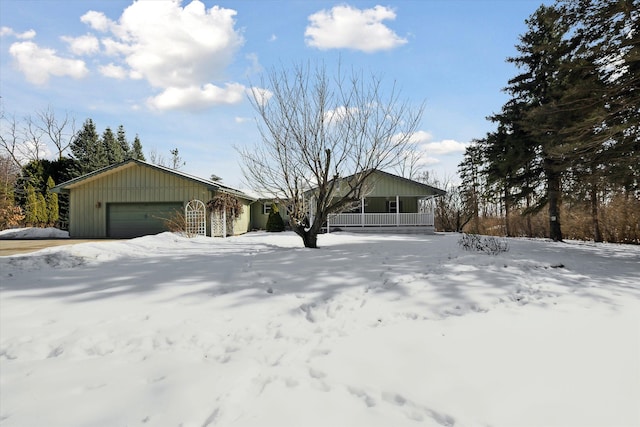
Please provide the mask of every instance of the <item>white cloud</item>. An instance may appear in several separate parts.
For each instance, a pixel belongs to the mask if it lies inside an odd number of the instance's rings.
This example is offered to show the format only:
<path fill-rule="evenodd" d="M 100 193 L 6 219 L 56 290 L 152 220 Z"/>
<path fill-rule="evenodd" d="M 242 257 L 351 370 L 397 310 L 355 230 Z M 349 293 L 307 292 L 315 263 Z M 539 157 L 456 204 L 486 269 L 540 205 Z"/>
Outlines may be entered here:
<path fill-rule="evenodd" d="M 18 38 L 18 39 L 27 40 L 33 39 L 36 35 L 36 31 L 32 29 L 29 30 L 22 33 L 16 33 L 13 29 L 9 27 L 4 26 L 0 28 L 0 36 L 12 36 Z"/>
<path fill-rule="evenodd" d="M 463 143 L 453 140 L 448 139 L 436 142 L 429 142 L 423 145 L 423 149 L 427 152 L 431 154 L 435 154 L 444 155 L 454 153 L 464 152 L 468 144 Z"/>
<path fill-rule="evenodd" d="M 170 87 L 165 89 L 160 95 L 153 97 L 148 100 L 148 105 L 152 108 L 160 110 L 173 110 L 177 109 L 196 110 L 201 110 L 212 106 L 224 104 L 236 104 L 243 100 L 245 93 L 245 87 L 238 83 L 228 83 L 224 88 L 216 86 L 212 84 L 207 84 L 202 87 L 195 86 L 183 87 Z"/>
<path fill-rule="evenodd" d="M 381 6 L 375 6 L 374 8 L 361 10 L 347 5 L 334 6 L 331 10 L 322 10 L 309 16 L 310 25 L 305 30 L 305 40 L 307 45 L 321 49 L 338 49 L 343 48 L 359 50 L 369 53 L 382 50 L 389 50 L 405 44 L 407 40 L 400 37 L 383 24 L 383 20 L 393 20 L 397 16 L 392 9 Z"/>
<path fill-rule="evenodd" d="M 107 77 L 113 78 L 121 80 L 127 78 L 127 71 L 122 67 L 111 63 L 107 65 L 98 67 L 101 74 Z"/>
<path fill-rule="evenodd" d="M 100 48 L 99 40 L 94 36 L 90 34 L 87 34 L 82 36 L 77 37 L 61 36 L 62 40 L 68 43 L 70 48 L 71 52 L 77 55 L 89 55 L 94 54 L 99 52 Z"/>
<path fill-rule="evenodd" d="M 83 78 L 89 73 L 84 61 L 80 60 L 63 58 L 57 55 L 55 50 L 46 48 L 42 48 L 33 42 L 29 41 L 27 42 L 18 42 L 11 45 L 9 51 L 15 60 L 17 68 L 23 73 L 29 82 L 40 85 L 46 84 L 51 76 L 69 76 L 76 79 Z"/>
<path fill-rule="evenodd" d="M 108 33 L 101 40 L 104 54 L 113 58 L 110 64 L 99 68 L 103 75 L 116 78 L 144 79 L 154 87 L 162 90 L 160 94 L 147 100 L 147 105 L 155 109 L 200 109 L 215 105 L 236 103 L 243 99 L 245 87 L 235 82 L 220 83 L 226 79 L 225 71 L 244 42 L 241 32 L 235 29 L 235 10 L 214 6 L 207 9 L 201 0 L 194 0 L 183 7 L 180 0 L 168 1 L 136 1 L 125 9 L 117 22 L 109 20 L 102 12 L 90 11 L 80 19 L 94 29 Z M 260 66 L 256 56 L 248 56 L 251 72 Z"/>
<path fill-rule="evenodd" d="M 179 2 L 135 2 L 124 11 L 117 24 L 113 25 L 112 33 L 115 37 L 111 52 L 125 55 L 124 60 L 131 70 L 140 74 L 155 87 L 165 88 L 199 86 L 224 76 L 224 71 L 231 62 L 237 50 L 244 43 L 241 34 L 234 29 L 236 11 L 215 6 L 207 10 L 202 2 L 196 0 L 182 8 Z"/>
<path fill-rule="evenodd" d="M 251 87 L 246 89 L 247 95 L 251 97 L 254 101 L 261 105 L 266 104 L 273 95 L 273 93 L 267 89 L 256 87 Z"/>
<path fill-rule="evenodd" d="M 89 11 L 80 18 L 81 22 L 82 22 L 90 26 L 91 28 L 101 32 L 105 32 L 113 25 L 113 21 L 109 19 L 101 12 L 93 11 Z"/>

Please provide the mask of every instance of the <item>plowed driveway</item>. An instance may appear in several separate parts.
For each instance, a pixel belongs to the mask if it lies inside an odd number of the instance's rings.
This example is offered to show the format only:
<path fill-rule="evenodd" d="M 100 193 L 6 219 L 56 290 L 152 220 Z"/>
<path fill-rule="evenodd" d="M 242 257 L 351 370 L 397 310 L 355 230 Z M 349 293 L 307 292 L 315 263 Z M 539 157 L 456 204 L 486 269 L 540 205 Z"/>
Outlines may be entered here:
<path fill-rule="evenodd" d="M 110 241 L 107 239 L 98 239 L 100 240 L 90 239 L 33 239 L 27 240 L 7 239 L 5 240 L 0 240 L 0 256 L 6 256 L 27 253 L 54 246 L 68 245 L 80 243 L 85 243 L 95 241 Z"/>

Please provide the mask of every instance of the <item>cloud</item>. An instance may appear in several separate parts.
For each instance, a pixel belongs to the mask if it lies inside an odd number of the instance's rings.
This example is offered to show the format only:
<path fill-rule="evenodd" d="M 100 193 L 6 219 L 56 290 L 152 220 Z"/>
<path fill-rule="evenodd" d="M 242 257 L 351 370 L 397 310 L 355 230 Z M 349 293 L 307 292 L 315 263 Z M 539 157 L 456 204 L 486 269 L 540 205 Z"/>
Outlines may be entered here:
<path fill-rule="evenodd" d="M 196 0 L 182 8 L 178 2 L 136 2 L 123 11 L 118 23 L 109 25 L 113 37 L 103 42 L 111 54 L 124 56 L 124 63 L 134 72 L 144 77 L 151 85 L 161 88 L 184 88 L 205 84 L 224 77 L 224 71 L 233 59 L 236 52 L 244 41 L 240 32 L 234 29 L 236 11 L 215 6 L 207 10 L 202 2 Z"/>
<path fill-rule="evenodd" d="M 244 99 L 245 87 L 237 82 L 225 82 L 227 68 L 244 42 L 241 31 L 235 29 L 235 10 L 214 6 L 207 9 L 201 0 L 194 0 L 183 7 L 180 1 L 166 1 L 162 2 L 136 1 L 125 9 L 117 21 L 112 21 L 101 12 L 91 11 L 82 16 L 80 20 L 95 30 L 106 33 L 101 39 L 104 54 L 112 59 L 110 63 L 100 67 L 100 72 L 106 76 L 116 78 L 144 79 L 152 86 L 160 90 L 160 94 L 147 99 L 147 106 L 157 110 L 171 110 L 178 109 L 197 110 L 217 105 L 238 103 Z M 248 72 L 254 72 L 260 68 L 256 55 L 246 57 L 250 64 Z"/>
<path fill-rule="evenodd" d="M 433 154 L 444 155 L 454 153 L 464 152 L 468 144 L 463 143 L 453 140 L 448 139 L 436 142 L 429 142 L 423 145 L 423 149 L 427 152 Z"/>
<path fill-rule="evenodd" d="M 16 33 L 13 29 L 9 27 L 4 26 L 0 28 L 0 36 L 4 37 L 5 36 L 12 36 L 24 40 L 29 40 L 35 38 L 36 34 L 35 30 L 31 29 L 22 33 Z"/>
<path fill-rule="evenodd" d="M 88 25 L 93 29 L 101 32 L 105 32 L 113 25 L 113 21 L 112 21 L 105 16 L 104 13 L 96 11 L 89 11 L 80 18 L 81 22 L 82 22 Z"/>
<path fill-rule="evenodd" d="M 113 78 L 121 80 L 127 78 L 127 71 L 122 67 L 111 63 L 107 65 L 98 67 L 101 74 L 107 77 Z"/>
<path fill-rule="evenodd" d="M 70 48 L 71 52 L 77 55 L 91 55 L 99 52 L 100 48 L 99 40 L 94 36 L 90 34 L 88 34 L 81 36 L 77 37 L 61 36 L 62 40 L 68 43 Z"/>
<path fill-rule="evenodd" d="M 160 110 L 167 110 L 184 109 L 193 111 L 206 109 L 211 106 L 225 104 L 235 104 L 241 102 L 245 94 L 245 87 L 237 83 L 227 83 L 224 88 L 211 84 L 207 84 L 202 87 L 195 86 L 185 87 L 170 87 L 164 90 L 160 95 L 150 98 L 146 103 L 152 108 Z"/>
<path fill-rule="evenodd" d="M 23 73 L 28 81 L 35 84 L 40 85 L 46 84 L 51 76 L 68 76 L 77 79 L 83 78 L 88 74 L 88 70 L 84 61 L 76 59 L 63 58 L 57 55 L 55 50 L 46 48 L 42 48 L 32 41 L 13 43 L 8 50 L 15 60 L 17 68 Z"/>
<path fill-rule="evenodd" d="M 381 6 L 375 6 L 374 8 L 361 10 L 347 5 L 334 6 L 331 10 L 322 10 L 309 16 L 310 25 L 305 30 L 305 42 L 309 46 L 318 48 L 322 50 L 331 49 L 350 49 L 359 50 L 369 53 L 384 50 L 389 50 L 405 44 L 407 40 L 400 37 L 382 23 L 386 20 L 395 20 L 396 14 L 392 9 Z"/>

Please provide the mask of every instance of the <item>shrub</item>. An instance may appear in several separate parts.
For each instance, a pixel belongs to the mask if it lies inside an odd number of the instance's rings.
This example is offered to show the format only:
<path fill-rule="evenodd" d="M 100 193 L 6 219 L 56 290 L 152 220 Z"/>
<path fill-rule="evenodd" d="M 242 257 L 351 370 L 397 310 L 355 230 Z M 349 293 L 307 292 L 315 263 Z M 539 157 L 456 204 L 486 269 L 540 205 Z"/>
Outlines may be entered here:
<path fill-rule="evenodd" d="M 503 252 L 507 252 L 509 250 L 508 243 L 503 239 L 499 239 L 492 236 L 480 236 L 476 234 L 471 234 L 463 233 L 458 243 L 464 250 L 482 252 L 491 255 L 496 255 Z"/>
<path fill-rule="evenodd" d="M 283 220 L 276 205 L 272 204 L 271 210 L 266 224 L 266 232 L 281 232 L 285 230 L 285 225 Z"/>

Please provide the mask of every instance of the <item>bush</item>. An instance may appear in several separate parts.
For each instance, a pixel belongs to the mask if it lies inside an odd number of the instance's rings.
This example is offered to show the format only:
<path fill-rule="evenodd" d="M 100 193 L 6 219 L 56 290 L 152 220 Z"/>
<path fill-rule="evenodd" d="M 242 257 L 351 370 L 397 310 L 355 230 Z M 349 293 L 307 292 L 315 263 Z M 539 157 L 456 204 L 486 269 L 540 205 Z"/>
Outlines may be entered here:
<path fill-rule="evenodd" d="M 463 233 L 458 243 L 464 250 L 482 252 L 491 255 L 496 255 L 503 252 L 507 252 L 509 249 L 508 244 L 505 240 L 490 236 L 480 236 L 476 234 L 471 234 Z"/>
<path fill-rule="evenodd" d="M 281 232 L 285 230 L 285 225 L 283 220 L 275 204 L 272 204 L 271 210 L 266 224 L 266 232 Z"/>

